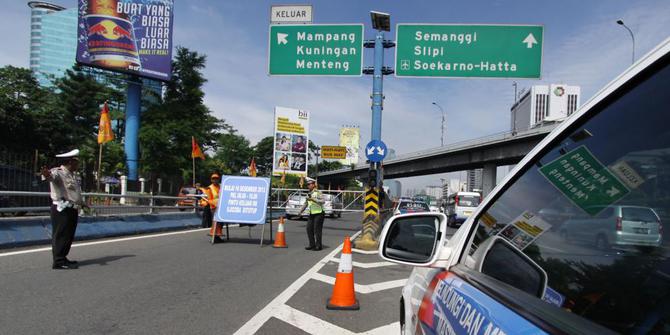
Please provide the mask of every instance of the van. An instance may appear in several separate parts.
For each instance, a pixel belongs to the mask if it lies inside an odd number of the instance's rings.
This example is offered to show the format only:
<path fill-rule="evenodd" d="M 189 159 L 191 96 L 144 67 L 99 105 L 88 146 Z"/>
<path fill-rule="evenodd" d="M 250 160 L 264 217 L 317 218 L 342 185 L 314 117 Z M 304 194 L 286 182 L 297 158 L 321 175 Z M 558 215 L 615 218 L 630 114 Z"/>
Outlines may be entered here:
<path fill-rule="evenodd" d="M 670 213 L 670 131 L 668 127 L 670 104 L 670 42 L 669 38 L 607 85 L 531 150 L 473 212 L 457 230 L 447 227 L 447 216 L 440 213 L 416 213 L 393 216 L 385 225 L 380 236 L 379 255 L 386 261 L 415 266 L 398 299 L 400 332 L 406 334 L 670 334 L 670 244 L 663 240 L 665 213 Z M 608 246 L 634 245 L 615 251 Z"/>
<path fill-rule="evenodd" d="M 445 205 L 445 213 L 447 216 L 447 223 L 449 227 L 459 227 L 473 212 L 480 202 L 481 196 L 479 193 L 473 192 L 456 192 L 449 196 Z"/>

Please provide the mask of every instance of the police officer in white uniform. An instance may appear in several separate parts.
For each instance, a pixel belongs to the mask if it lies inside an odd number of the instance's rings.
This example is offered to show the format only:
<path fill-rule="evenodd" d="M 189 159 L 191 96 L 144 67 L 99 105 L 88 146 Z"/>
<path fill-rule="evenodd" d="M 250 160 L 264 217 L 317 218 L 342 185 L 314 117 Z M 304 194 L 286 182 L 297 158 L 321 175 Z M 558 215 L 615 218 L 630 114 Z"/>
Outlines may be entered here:
<path fill-rule="evenodd" d="M 50 182 L 50 194 L 52 202 L 51 209 L 52 231 L 52 241 L 53 269 L 76 269 L 78 266 L 76 261 L 69 260 L 67 256 L 69 252 L 74 238 L 78 220 L 78 212 L 80 208 L 86 208 L 81 195 L 81 179 L 77 172 L 79 165 L 79 150 L 76 149 L 69 152 L 55 156 L 62 160 L 62 166 L 50 169 L 45 166 L 41 169 L 42 179 Z"/>

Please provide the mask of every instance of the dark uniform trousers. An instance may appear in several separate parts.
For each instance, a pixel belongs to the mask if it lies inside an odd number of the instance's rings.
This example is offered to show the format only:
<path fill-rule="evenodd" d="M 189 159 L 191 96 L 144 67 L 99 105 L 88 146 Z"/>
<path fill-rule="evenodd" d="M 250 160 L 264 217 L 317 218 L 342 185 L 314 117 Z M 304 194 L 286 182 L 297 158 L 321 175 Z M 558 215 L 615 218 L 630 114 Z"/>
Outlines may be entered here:
<path fill-rule="evenodd" d="M 316 214 L 310 214 L 308 218 L 308 222 L 306 228 L 309 242 L 309 246 L 312 247 L 322 248 L 322 229 L 325 215 L 323 211 L 322 213 Z"/>
<path fill-rule="evenodd" d="M 69 252 L 74 238 L 78 220 L 78 211 L 73 208 L 65 208 L 59 213 L 56 208 L 56 204 L 51 206 L 52 234 L 52 245 L 53 263 L 57 265 L 61 265 L 65 263 L 65 259 Z"/>
<path fill-rule="evenodd" d="M 208 204 L 203 207 L 202 208 L 202 219 L 201 224 L 202 228 L 209 228 L 212 226 L 213 218 L 213 213 L 209 205 L 210 204 Z"/>

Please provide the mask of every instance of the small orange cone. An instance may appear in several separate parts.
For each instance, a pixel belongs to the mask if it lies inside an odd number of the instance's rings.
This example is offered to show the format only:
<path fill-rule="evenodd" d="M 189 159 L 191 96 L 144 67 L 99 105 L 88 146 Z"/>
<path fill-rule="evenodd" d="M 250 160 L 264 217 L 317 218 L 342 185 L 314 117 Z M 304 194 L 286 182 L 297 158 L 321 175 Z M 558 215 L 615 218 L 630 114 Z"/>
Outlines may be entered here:
<path fill-rule="evenodd" d="M 285 240 L 284 221 L 284 217 L 282 216 L 279 221 L 276 236 L 275 241 L 273 245 L 274 248 L 287 248 L 286 239 Z"/>
<path fill-rule="evenodd" d="M 344 241 L 344 245 L 342 251 L 337 275 L 331 298 L 327 301 L 327 309 L 336 310 L 360 310 L 359 304 L 355 296 L 351 244 L 349 237 L 347 236 Z"/>

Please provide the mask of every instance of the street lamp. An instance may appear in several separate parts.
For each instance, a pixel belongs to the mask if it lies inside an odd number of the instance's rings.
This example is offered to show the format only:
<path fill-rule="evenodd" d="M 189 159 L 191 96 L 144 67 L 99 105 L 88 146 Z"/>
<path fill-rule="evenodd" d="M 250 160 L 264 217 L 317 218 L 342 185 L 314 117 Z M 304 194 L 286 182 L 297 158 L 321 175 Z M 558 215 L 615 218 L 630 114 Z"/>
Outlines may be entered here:
<path fill-rule="evenodd" d="M 624 21 L 620 19 L 616 21 L 616 23 L 624 27 L 630 34 L 632 41 L 633 44 L 632 49 L 632 63 L 634 63 L 635 59 L 635 42 L 634 35 L 631 29 L 627 26 L 625 25 Z"/>
<path fill-rule="evenodd" d="M 316 185 L 318 185 L 318 181 L 319 165 L 319 160 L 321 148 L 322 147 L 316 146 L 314 150 L 314 154 L 316 158 L 315 175 Z"/>
<path fill-rule="evenodd" d="M 441 113 L 441 146 L 444 146 L 444 137 L 445 119 L 445 114 L 443 109 L 440 105 L 435 102 L 432 102 L 432 104 L 436 106 L 440 109 Z"/>

